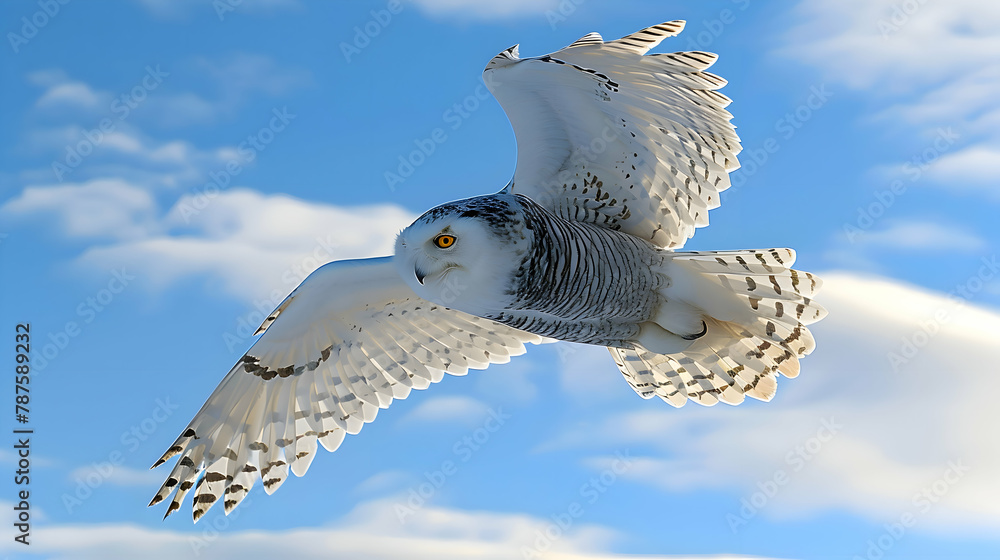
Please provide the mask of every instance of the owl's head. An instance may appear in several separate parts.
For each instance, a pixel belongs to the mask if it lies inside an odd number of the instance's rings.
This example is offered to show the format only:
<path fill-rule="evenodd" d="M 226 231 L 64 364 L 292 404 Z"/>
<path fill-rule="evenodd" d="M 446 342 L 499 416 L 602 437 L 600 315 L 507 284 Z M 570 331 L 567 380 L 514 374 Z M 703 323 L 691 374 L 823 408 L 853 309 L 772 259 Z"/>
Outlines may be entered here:
<path fill-rule="evenodd" d="M 509 290 L 515 274 L 531 243 L 531 232 L 525 229 L 519 205 L 513 196 L 500 194 L 455 201 L 429 210 L 401 232 L 397 238 L 394 258 L 399 274 L 420 297 L 439 304 L 480 316 L 501 310 L 510 299 Z"/>

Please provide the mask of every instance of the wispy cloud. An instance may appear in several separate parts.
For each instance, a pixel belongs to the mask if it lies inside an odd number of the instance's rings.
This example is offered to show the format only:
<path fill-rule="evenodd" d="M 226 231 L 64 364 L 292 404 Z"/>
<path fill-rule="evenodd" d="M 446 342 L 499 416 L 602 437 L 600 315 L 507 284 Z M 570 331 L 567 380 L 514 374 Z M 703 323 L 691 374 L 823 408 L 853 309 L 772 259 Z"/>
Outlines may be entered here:
<path fill-rule="evenodd" d="M 1000 97 L 1000 74 L 996 62 L 1000 57 L 1000 37 L 994 32 L 1000 24 L 1000 7 L 972 0 L 959 0 L 951 2 L 898 2 L 894 0 L 802 0 L 794 10 L 799 23 L 786 34 L 780 54 L 816 66 L 825 78 L 863 93 L 877 109 L 878 123 L 905 133 L 915 126 L 918 136 L 925 136 L 936 127 L 953 126 L 963 137 L 962 144 L 929 168 L 932 182 L 955 191 L 971 193 L 980 192 L 995 200 L 995 160 L 984 157 L 996 154 L 1000 145 L 1000 113 L 994 101 Z"/>
<path fill-rule="evenodd" d="M 939 182 L 954 185 L 956 190 L 973 191 L 977 190 L 986 194 L 1000 201 L 1000 145 L 989 145 L 983 144 L 973 146 L 961 151 L 943 156 L 929 171 L 930 177 Z M 1000 95 L 1000 87 L 995 91 Z"/>
<path fill-rule="evenodd" d="M 220 119 L 232 119 L 252 100 L 259 97 L 277 98 L 312 83 L 312 76 L 307 70 L 280 62 L 269 56 L 239 52 L 211 57 L 202 56 L 178 61 L 169 66 L 154 66 L 136 69 L 136 87 L 154 84 L 144 77 L 153 67 L 154 76 L 163 82 L 136 96 L 132 87 L 117 92 L 72 78 L 63 70 L 54 68 L 36 71 L 28 75 L 27 82 L 44 88 L 35 105 L 35 110 L 48 120 L 70 117 L 96 119 L 127 114 L 130 118 L 161 128 L 175 128 L 216 123 Z M 79 122 L 80 126 L 94 126 L 88 122 Z"/>
<path fill-rule="evenodd" d="M 123 465 L 115 465 L 108 476 L 102 478 L 102 481 L 118 486 L 137 486 L 145 488 L 154 487 L 162 481 L 162 476 L 157 472 L 146 469 L 136 469 L 127 467 Z M 69 478 L 73 480 L 84 480 L 98 472 L 93 465 L 86 465 L 73 470 L 69 474 Z"/>
<path fill-rule="evenodd" d="M 401 421 L 401 424 L 426 423 L 434 423 L 438 422 L 453 423 L 464 425 L 473 425 L 481 422 L 489 413 L 489 405 L 479 400 L 465 396 L 445 396 L 441 397 L 434 397 L 423 401 Z"/>
<path fill-rule="evenodd" d="M 443 560 L 477 558 L 488 560 L 505 560 L 522 557 L 538 538 L 538 532 L 548 526 L 549 521 L 520 514 L 463 511 L 456 509 L 425 507 L 421 514 L 402 524 L 397 521 L 393 501 L 380 500 L 361 504 L 333 526 L 275 531 L 228 530 L 231 518 L 221 518 L 223 528 L 197 527 L 184 531 L 142 528 L 131 524 L 51 525 L 37 527 L 33 533 L 32 552 L 69 560 L 108 560 L 134 558 L 136 550 L 143 550 L 143 558 L 150 560 L 184 558 L 204 555 L 211 558 L 293 557 L 299 559 L 362 558 L 376 560 L 403 558 Z M 576 525 L 552 544 L 543 557 L 554 560 L 624 560 L 629 557 L 606 552 L 617 537 L 615 532 L 600 525 Z M 2 552 L 21 552 L 14 546 L 24 546 L 6 539 L 0 545 Z M 737 560 L 731 556 L 710 556 L 704 560 Z M 669 560 L 683 560 L 696 558 L 671 556 Z M 10 503 L 0 503 L 5 511 L 11 511 Z M 657 557 L 642 556 L 649 560 Z"/>
<path fill-rule="evenodd" d="M 893 0 L 802 0 L 796 8 L 795 14 L 799 22 L 787 34 L 783 54 L 818 66 L 828 77 L 858 89 L 873 90 L 874 95 L 909 93 L 915 87 L 932 86 L 986 67 L 1000 55 L 1000 38 L 994 31 L 1000 23 L 1000 8 L 974 0 L 957 0 L 949 2 L 920 2 L 904 3 Z"/>
<path fill-rule="evenodd" d="M 44 109 L 65 106 L 75 106 L 90 111 L 97 110 L 100 106 L 110 104 L 110 99 L 105 95 L 96 92 L 83 82 L 67 81 L 50 86 L 36 102 L 36 107 Z"/>
<path fill-rule="evenodd" d="M 270 196 L 243 188 L 184 195 L 166 210 L 145 187 L 119 179 L 96 179 L 82 183 L 30 186 L 0 207 L 0 215 L 12 222 L 47 217 L 69 241 L 89 246 L 77 260 L 80 266 L 102 268 L 127 265 L 151 279 L 147 286 L 161 290 L 180 280 L 195 277 L 219 279 L 232 296 L 250 301 L 271 295 L 276 290 L 283 297 L 314 269 L 332 260 L 367 257 L 392 253 L 396 233 L 417 216 L 397 206 L 387 204 L 350 208 L 320 203 L 312 203 L 281 195 Z"/>
<path fill-rule="evenodd" d="M 32 156 L 50 158 L 46 166 L 23 169 L 19 175 L 28 184 L 40 185 L 106 179 L 127 181 L 153 189 L 173 189 L 192 186 L 203 182 L 208 172 L 223 169 L 227 162 L 238 158 L 237 146 L 224 146 L 202 149 L 186 140 L 158 140 L 144 133 L 137 127 L 127 122 L 117 122 L 114 127 L 103 132 L 91 127 L 74 124 L 64 126 L 35 128 L 27 133 L 23 149 Z M 242 162 L 247 165 L 253 162 Z"/>
<path fill-rule="evenodd" d="M 390 204 L 351 208 L 303 201 L 283 195 L 267 196 L 253 190 L 233 189 L 204 200 L 204 209 L 190 215 L 185 210 L 201 208 L 202 200 L 190 195 L 182 197 L 169 211 L 150 226 L 146 237 L 109 245 L 93 245 L 78 259 L 81 265 L 99 267 L 127 264 L 153 280 L 152 287 L 162 289 L 180 280 L 192 277 L 219 279 L 231 295 L 249 301 L 271 296 L 276 291 L 283 297 L 318 266 L 333 260 L 391 254 L 396 232 L 417 217 L 395 205 Z"/>
<path fill-rule="evenodd" d="M 885 229 L 868 231 L 857 235 L 854 241 L 854 249 L 859 251 L 868 249 L 918 251 L 930 252 L 939 251 L 948 251 L 962 253 L 969 253 L 985 250 L 988 244 L 982 237 L 968 231 L 963 226 L 952 226 L 930 221 L 906 220 L 897 220 L 889 223 Z"/>
<path fill-rule="evenodd" d="M 20 218 L 42 217 L 48 219 L 69 237 L 95 239 L 130 239 L 146 237 L 155 227 L 156 202 L 149 193 L 120 180 L 103 179 L 77 184 L 68 184 L 53 186 L 29 186 L 20 194 L 0 207 L 0 215 L 4 215 L 6 221 L 12 222 Z"/>

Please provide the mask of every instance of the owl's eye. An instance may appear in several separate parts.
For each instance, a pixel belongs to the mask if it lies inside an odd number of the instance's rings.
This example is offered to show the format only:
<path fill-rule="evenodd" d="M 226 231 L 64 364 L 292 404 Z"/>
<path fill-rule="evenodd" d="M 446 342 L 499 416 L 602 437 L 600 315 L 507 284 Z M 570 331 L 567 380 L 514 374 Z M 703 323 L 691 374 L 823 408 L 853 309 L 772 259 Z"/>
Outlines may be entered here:
<path fill-rule="evenodd" d="M 433 241 L 436 246 L 440 248 L 449 248 L 455 243 L 456 239 L 455 237 L 450 235 L 442 234 L 435 237 Z"/>

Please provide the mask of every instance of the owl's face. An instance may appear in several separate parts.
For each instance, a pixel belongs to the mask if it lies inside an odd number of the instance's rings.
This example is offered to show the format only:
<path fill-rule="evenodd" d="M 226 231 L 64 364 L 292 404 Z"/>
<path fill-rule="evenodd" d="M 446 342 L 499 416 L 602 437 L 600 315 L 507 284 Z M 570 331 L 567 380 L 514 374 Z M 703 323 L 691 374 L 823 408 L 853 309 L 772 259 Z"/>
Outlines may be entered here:
<path fill-rule="evenodd" d="M 509 290 L 516 271 L 530 245 L 531 235 L 518 226 L 524 222 L 519 219 L 520 208 L 503 194 L 448 203 L 430 210 L 401 232 L 396 240 L 395 261 L 399 274 L 420 297 L 445 306 L 479 316 L 502 310 L 510 299 Z"/>

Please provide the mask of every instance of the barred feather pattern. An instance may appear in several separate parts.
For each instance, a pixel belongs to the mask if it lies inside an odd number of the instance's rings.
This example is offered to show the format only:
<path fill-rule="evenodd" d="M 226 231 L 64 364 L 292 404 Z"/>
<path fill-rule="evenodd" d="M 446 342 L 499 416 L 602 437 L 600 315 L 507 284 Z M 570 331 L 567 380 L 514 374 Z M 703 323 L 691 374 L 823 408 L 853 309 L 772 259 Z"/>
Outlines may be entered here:
<path fill-rule="evenodd" d="M 658 291 L 667 279 L 657 272 L 667 257 L 660 249 L 634 236 L 594 226 L 587 223 L 566 220 L 554 215 L 525 196 L 515 195 L 520 211 L 515 215 L 525 223 L 523 229 L 531 233 L 531 244 L 512 279 L 510 290 L 515 297 L 506 309 L 487 318 L 518 329 L 561 340 L 607 346 L 630 347 L 639 330 L 639 324 L 650 319 L 655 312 L 660 298 Z"/>
<path fill-rule="evenodd" d="M 721 401 L 733 405 L 741 403 L 747 396 L 768 402 L 775 394 L 778 374 L 791 378 L 799 374 L 798 359 L 810 353 L 815 347 L 814 339 L 806 326 L 823 318 L 827 311 L 812 299 L 822 285 L 820 279 L 810 273 L 791 269 L 796 254 L 789 248 L 749 251 L 674 253 L 671 263 L 676 274 L 688 273 L 695 276 L 705 289 L 691 298 L 706 311 L 706 334 L 681 353 L 660 355 L 641 349 L 610 348 L 611 354 L 630 385 L 643 398 L 659 397 L 673 406 L 681 407 L 689 400 L 709 406 Z M 713 311 L 727 320 L 712 316 Z"/>
<path fill-rule="evenodd" d="M 228 515 L 245 497 L 259 479 L 268 495 L 277 490 L 291 473 L 301 477 L 308 470 L 319 444 L 331 452 L 337 449 L 347 434 L 355 434 L 395 399 L 405 399 L 412 389 L 424 389 L 441 380 L 444 374 L 465 375 L 469 369 L 482 369 L 493 363 L 503 363 L 525 351 L 525 343 L 541 343 L 541 337 L 425 301 L 412 293 L 395 273 L 389 258 L 331 262 L 312 275 L 269 317 L 262 337 L 231 370 L 184 431 L 154 465 L 153 469 L 175 456 L 181 456 L 149 505 L 153 505 L 172 497 L 164 518 L 177 511 L 186 495 L 193 490 L 193 517 L 196 521 L 221 500 Z M 333 295 L 343 290 L 348 294 L 341 300 Z"/>
<path fill-rule="evenodd" d="M 694 234 L 695 228 L 708 225 L 708 211 L 720 205 L 719 193 L 730 187 L 729 173 L 737 168 L 741 144 L 726 108 L 731 100 L 717 92 L 727 81 L 706 71 L 715 61 L 717 55 L 698 51 L 645 55 L 649 49 L 682 31 L 684 21 L 673 21 L 648 28 L 618 40 L 606 42 L 597 34 L 589 34 L 560 51 L 541 57 L 520 59 L 515 46 L 499 54 L 485 69 L 486 82 L 510 118 L 518 143 L 517 169 L 507 192 L 525 194 L 562 217 L 624 231 L 663 247 L 676 249 Z"/>

